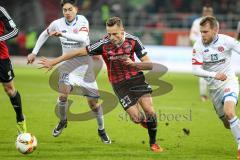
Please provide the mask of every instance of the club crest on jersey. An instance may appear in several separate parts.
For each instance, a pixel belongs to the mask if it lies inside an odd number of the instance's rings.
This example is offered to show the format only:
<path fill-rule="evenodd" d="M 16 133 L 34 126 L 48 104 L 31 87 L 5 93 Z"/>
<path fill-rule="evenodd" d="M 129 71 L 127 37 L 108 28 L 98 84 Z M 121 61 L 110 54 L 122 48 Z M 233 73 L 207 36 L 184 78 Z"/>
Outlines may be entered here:
<path fill-rule="evenodd" d="M 78 33 L 78 29 L 76 27 L 74 30 L 73 28 L 73 33 Z"/>
<path fill-rule="evenodd" d="M 223 46 L 219 46 L 218 49 L 219 52 L 224 52 L 224 47 Z"/>

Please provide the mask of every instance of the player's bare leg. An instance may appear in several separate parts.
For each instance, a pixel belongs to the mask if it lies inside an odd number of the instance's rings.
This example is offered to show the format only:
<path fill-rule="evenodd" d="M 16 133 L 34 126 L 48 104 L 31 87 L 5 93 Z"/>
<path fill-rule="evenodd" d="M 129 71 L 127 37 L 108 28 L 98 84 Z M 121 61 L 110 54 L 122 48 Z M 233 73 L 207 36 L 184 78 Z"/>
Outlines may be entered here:
<path fill-rule="evenodd" d="M 150 141 L 149 139 L 150 146 L 152 151 L 157 152 L 161 152 L 162 150 L 162 148 L 156 143 L 157 123 L 156 119 L 156 115 L 152 106 L 151 107 L 152 102 L 150 94 L 148 94 L 141 97 L 138 102 L 139 102 L 145 113 L 147 118 L 147 125 L 149 137 Z M 143 115 L 139 112 L 138 104 L 135 104 L 127 109 L 126 111 L 129 115 L 131 119 L 134 123 L 141 123 L 144 119 L 145 118 L 141 116 Z"/>
<path fill-rule="evenodd" d="M 105 144 L 111 144 L 111 140 L 107 134 L 104 127 L 104 122 L 103 111 L 101 105 L 98 104 L 98 99 L 96 98 L 88 98 L 88 102 L 89 106 L 91 109 L 96 118 L 98 126 L 98 134 L 101 139 L 101 141 Z"/>
<path fill-rule="evenodd" d="M 235 112 L 235 104 L 237 104 L 233 101 L 225 101 L 224 104 L 224 111 L 226 118 L 228 121 L 230 125 L 230 130 L 231 128 L 232 133 L 235 138 L 238 145 L 237 159 L 240 160 L 240 121 L 236 115 Z M 232 98 L 231 96 L 230 98 Z"/>
<path fill-rule="evenodd" d="M 157 117 L 153 107 L 153 104 L 152 99 L 150 94 L 146 94 L 142 96 L 138 101 L 142 108 L 145 113 L 147 120 L 147 125 L 150 141 L 149 140 L 150 146 L 152 151 L 157 152 L 161 152 L 164 150 L 156 143 L 157 127 Z"/>
<path fill-rule="evenodd" d="M 68 101 L 68 94 L 69 94 L 71 90 L 71 86 L 62 84 L 60 85 L 59 86 L 59 93 L 60 93 L 59 97 L 57 101 L 58 108 L 58 112 L 60 117 L 60 121 L 59 122 L 54 129 L 52 135 L 55 137 L 59 136 L 62 133 L 63 129 L 67 127 L 67 117 Z"/>
<path fill-rule="evenodd" d="M 14 86 L 13 80 L 7 83 L 3 83 L 3 86 L 4 90 L 9 97 L 12 105 L 15 111 L 16 115 L 17 124 L 17 128 L 18 134 L 25 133 L 27 132 L 26 122 L 24 118 L 24 116 L 22 112 L 22 108 L 21 97 L 18 91 L 17 92 Z"/>

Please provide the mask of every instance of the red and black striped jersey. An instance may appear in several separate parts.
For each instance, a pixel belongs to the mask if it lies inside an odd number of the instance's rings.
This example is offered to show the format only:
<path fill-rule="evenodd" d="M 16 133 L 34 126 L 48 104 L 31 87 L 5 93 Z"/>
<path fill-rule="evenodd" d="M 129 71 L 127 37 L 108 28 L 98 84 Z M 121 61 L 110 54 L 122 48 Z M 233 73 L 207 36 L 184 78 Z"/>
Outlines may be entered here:
<path fill-rule="evenodd" d="M 4 8 L 0 6 L 0 59 L 5 59 L 9 58 L 9 54 L 7 46 L 5 41 L 14 37 L 17 36 L 18 32 L 18 29 L 17 29 L 15 24 L 7 12 Z"/>
<path fill-rule="evenodd" d="M 102 39 L 98 41 L 95 43 L 88 45 L 86 48 L 90 56 L 97 55 L 102 55 L 103 58 L 106 64 L 108 72 L 108 75 L 110 82 L 115 84 L 131 78 L 132 77 L 136 76 L 141 71 L 134 67 L 128 65 L 123 62 L 128 58 L 129 58 L 133 61 L 135 61 L 134 53 L 140 59 L 147 54 L 140 40 L 136 37 L 130 34 L 126 33 L 125 34 L 125 39 L 122 45 L 118 47 L 117 47 L 112 43 L 111 43 L 109 38 L 106 36 Z"/>

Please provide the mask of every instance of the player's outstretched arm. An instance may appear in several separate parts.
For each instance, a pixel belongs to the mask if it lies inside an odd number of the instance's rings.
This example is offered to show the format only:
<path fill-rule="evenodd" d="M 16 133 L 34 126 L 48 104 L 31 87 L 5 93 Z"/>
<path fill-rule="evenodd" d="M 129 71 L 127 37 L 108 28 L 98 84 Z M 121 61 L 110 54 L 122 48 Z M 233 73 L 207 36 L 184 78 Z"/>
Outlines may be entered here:
<path fill-rule="evenodd" d="M 31 64 L 34 63 L 35 60 L 38 53 L 40 49 L 49 37 L 47 30 L 46 30 L 42 32 L 38 38 L 38 39 L 32 52 L 33 53 L 30 53 L 27 57 L 27 64 Z"/>
<path fill-rule="evenodd" d="M 79 56 L 83 56 L 87 55 L 87 51 L 86 48 L 80 48 L 80 49 L 66 53 L 63 54 L 63 55 L 56 58 L 52 60 L 48 60 L 47 58 L 43 57 L 38 64 L 40 64 L 43 66 L 40 68 L 48 68 L 46 69 L 50 70 L 56 65 L 59 63 L 72 58 L 75 57 Z"/>
<path fill-rule="evenodd" d="M 134 67 L 135 67 L 141 70 L 152 70 L 153 66 L 153 65 L 150 59 L 146 54 L 145 57 L 144 55 L 141 59 L 140 58 L 141 62 L 133 62 L 129 57 L 126 61 L 126 64 L 131 66 Z"/>

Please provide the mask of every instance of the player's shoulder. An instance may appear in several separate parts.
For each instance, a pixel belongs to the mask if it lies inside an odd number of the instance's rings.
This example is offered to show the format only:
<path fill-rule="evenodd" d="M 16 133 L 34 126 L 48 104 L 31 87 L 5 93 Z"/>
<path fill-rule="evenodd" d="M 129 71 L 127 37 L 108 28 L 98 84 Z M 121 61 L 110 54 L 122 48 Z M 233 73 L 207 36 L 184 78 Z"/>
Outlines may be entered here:
<path fill-rule="evenodd" d="M 63 17 L 52 21 L 50 25 L 61 25 L 61 23 L 65 23 L 65 19 Z"/>
<path fill-rule="evenodd" d="M 133 35 L 126 32 L 125 33 L 125 38 L 128 39 L 137 40 L 138 42 L 139 38 L 138 37 Z"/>
<path fill-rule="evenodd" d="M 218 34 L 219 39 L 231 39 L 234 38 L 228 35 L 222 34 Z"/>
<path fill-rule="evenodd" d="M 105 36 L 104 36 L 100 39 L 92 42 L 91 45 L 98 45 L 98 46 L 109 43 L 110 41 L 110 40 L 106 34 Z"/>
<path fill-rule="evenodd" d="M 83 15 L 77 15 L 78 20 L 83 23 L 88 23 L 88 22 L 87 18 Z"/>
<path fill-rule="evenodd" d="M 222 34 L 218 34 L 219 42 L 219 43 L 223 43 L 224 44 L 233 42 L 236 40 L 234 38 L 228 35 Z"/>
<path fill-rule="evenodd" d="M 200 22 L 202 19 L 202 17 L 200 17 L 196 18 L 193 22 L 193 24 L 200 24 Z"/>
<path fill-rule="evenodd" d="M 196 40 L 196 41 L 193 46 L 194 49 L 200 51 L 198 50 L 202 50 L 204 47 L 204 46 L 201 39 L 200 39 Z"/>

